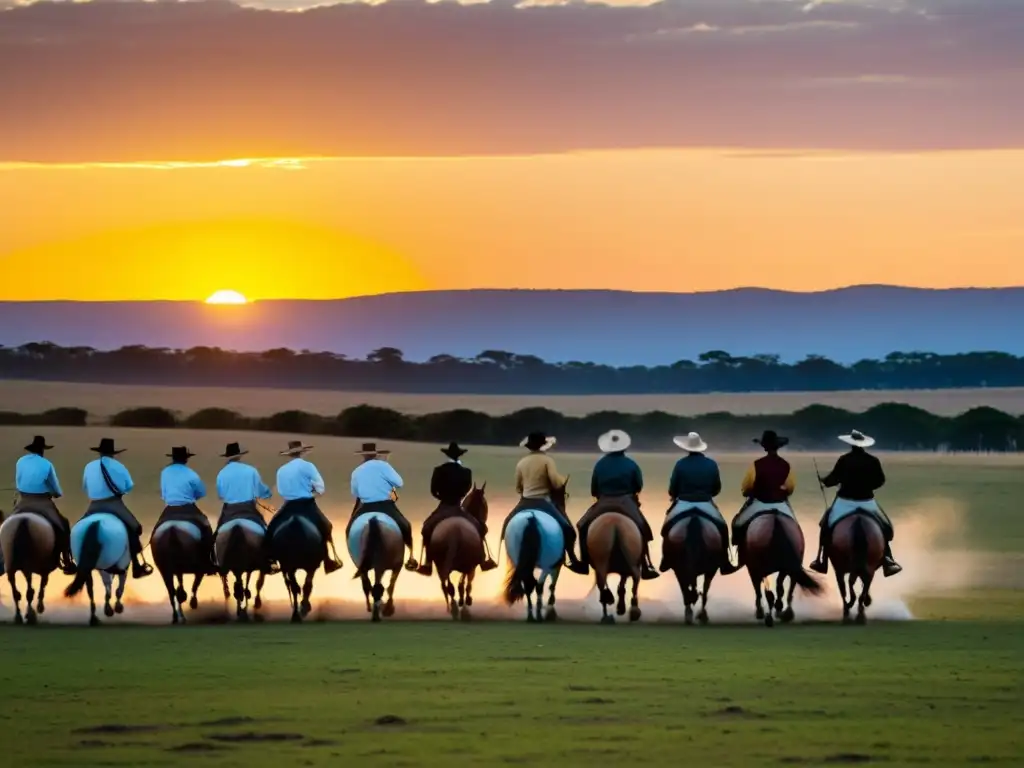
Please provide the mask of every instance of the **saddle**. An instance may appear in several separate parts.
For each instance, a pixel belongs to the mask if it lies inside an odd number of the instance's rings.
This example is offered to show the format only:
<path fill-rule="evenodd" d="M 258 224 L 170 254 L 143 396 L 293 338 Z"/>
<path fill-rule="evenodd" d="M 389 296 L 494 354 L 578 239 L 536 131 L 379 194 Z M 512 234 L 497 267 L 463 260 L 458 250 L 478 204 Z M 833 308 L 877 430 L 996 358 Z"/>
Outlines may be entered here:
<path fill-rule="evenodd" d="M 795 513 L 788 502 L 766 503 L 750 498 L 745 503 L 732 522 L 733 531 L 747 526 L 751 522 L 758 517 L 769 514 L 781 515 L 796 521 Z"/>
<path fill-rule="evenodd" d="M 52 499 L 48 496 L 20 495 L 10 515 L 12 517 L 17 515 L 30 513 L 42 517 L 49 522 L 58 534 L 64 530 L 63 524 L 56 506 Z"/>
<path fill-rule="evenodd" d="M 666 520 L 661 529 L 661 537 L 666 537 L 675 525 L 692 516 L 699 516 L 719 527 L 726 526 L 725 521 L 717 507 L 713 502 L 698 502 L 678 501 L 666 512 Z"/>
<path fill-rule="evenodd" d="M 884 532 L 892 532 L 892 523 L 875 499 L 856 501 L 837 497 L 826 514 L 827 525 L 830 531 L 842 520 L 856 513 L 863 513 L 875 519 L 882 527 Z"/>
<path fill-rule="evenodd" d="M 423 524 L 423 537 L 429 539 L 438 525 L 443 521 L 454 518 L 461 518 L 471 522 L 478 531 L 483 535 L 484 533 L 483 526 L 478 519 L 462 508 L 461 504 L 455 503 L 448 503 L 442 502 L 438 506 L 428 517 Z"/>
<path fill-rule="evenodd" d="M 560 512 L 548 498 L 529 498 L 523 497 L 506 517 L 503 523 L 501 531 L 501 538 L 504 539 L 507 526 L 513 517 L 522 511 L 533 510 L 543 512 L 549 514 L 553 520 L 563 526 L 564 529 L 567 524 L 571 533 L 571 523 L 568 523 L 565 515 Z"/>
<path fill-rule="evenodd" d="M 257 523 L 266 529 L 266 520 L 258 508 L 254 501 L 231 504 L 223 504 L 222 511 L 218 523 L 218 528 L 222 527 L 226 524 L 235 520 L 247 520 Z"/>
<path fill-rule="evenodd" d="M 209 521 L 205 514 L 194 504 L 174 506 L 166 506 L 154 527 L 154 532 L 161 525 L 168 522 L 180 522 L 191 523 L 197 525 L 201 528 L 206 527 L 211 527 Z"/>

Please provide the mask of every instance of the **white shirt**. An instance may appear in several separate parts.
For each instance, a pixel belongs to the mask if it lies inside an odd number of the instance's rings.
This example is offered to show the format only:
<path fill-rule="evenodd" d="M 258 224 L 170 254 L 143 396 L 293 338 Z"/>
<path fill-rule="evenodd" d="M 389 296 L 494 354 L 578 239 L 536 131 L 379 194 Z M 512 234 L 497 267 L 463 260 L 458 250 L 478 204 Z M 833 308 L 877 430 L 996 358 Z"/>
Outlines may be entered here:
<path fill-rule="evenodd" d="M 183 464 L 174 463 L 164 468 L 161 473 L 161 497 L 167 506 L 184 506 L 192 504 L 206 496 L 206 489 L 199 475 L 191 468 Z"/>
<path fill-rule="evenodd" d="M 352 472 L 351 481 L 351 492 L 353 496 L 364 504 L 389 500 L 393 489 L 403 487 L 403 480 L 390 463 L 379 459 L 373 459 L 363 463 Z"/>
<path fill-rule="evenodd" d="M 325 492 L 324 482 L 316 467 L 312 463 L 301 458 L 294 458 L 277 471 L 277 493 L 287 501 L 312 498 Z"/>
<path fill-rule="evenodd" d="M 86 465 L 83 475 L 83 489 L 90 500 L 103 500 L 111 498 L 116 495 L 105 481 L 100 465 L 101 460 L 115 487 L 121 495 L 125 495 L 131 491 L 134 486 L 133 481 L 126 467 L 116 459 L 109 457 L 102 457 Z"/>
<path fill-rule="evenodd" d="M 62 493 L 53 464 L 47 459 L 36 454 L 27 454 L 19 459 L 16 465 L 16 474 L 15 485 L 18 492 L 24 494 L 49 495 L 60 497 Z"/>
<path fill-rule="evenodd" d="M 249 502 L 255 499 L 269 499 L 272 495 L 271 490 L 262 480 L 258 470 L 253 466 L 237 461 L 231 461 L 219 473 L 216 480 L 217 493 L 220 499 L 226 504 L 235 504 Z"/>

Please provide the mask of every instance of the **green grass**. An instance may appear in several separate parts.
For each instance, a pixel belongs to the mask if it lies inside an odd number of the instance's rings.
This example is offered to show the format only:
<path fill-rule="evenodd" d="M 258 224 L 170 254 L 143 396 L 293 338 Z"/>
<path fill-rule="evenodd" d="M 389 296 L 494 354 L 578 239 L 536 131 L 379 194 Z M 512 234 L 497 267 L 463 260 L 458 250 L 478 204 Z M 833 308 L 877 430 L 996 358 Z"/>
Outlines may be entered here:
<path fill-rule="evenodd" d="M 696 765 L 733 766 L 842 764 L 863 755 L 891 766 L 988 764 L 1019 765 L 1024 736 L 1024 623 L 874 623 L 868 627 L 798 626 L 775 629 L 497 624 L 365 623 L 223 627 L 0 630 L 5 662 L 0 677 L 4 700 L 0 728 L 6 765 L 181 765 L 186 759 L 205 766 L 367 764 L 376 766 L 593 765 Z M 292 741 L 254 743 L 222 740 L 251 732 L 296 735 Z M 103 725 L 152 727 L 120 733 L 81 731 Z M 231 724 L 201 724 L 227 718 L 253 718 Z M 377 724 L 388 716 L 402 719 L 398 724 Z"/>

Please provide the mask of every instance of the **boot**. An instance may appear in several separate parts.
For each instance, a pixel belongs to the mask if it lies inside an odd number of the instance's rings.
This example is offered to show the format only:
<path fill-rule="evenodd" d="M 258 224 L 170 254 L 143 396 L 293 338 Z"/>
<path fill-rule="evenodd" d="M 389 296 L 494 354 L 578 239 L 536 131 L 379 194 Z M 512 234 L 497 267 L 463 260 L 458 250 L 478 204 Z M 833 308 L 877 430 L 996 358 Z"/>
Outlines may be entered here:
<path fill-rule="evenodd" d="M 153 573 L 153 567 L 149 564 L 141 560 L 141 553 L 140 553 L 133 556 L 132 565 L 132 579 L 140 579 L 150 575 Z"/>
<path fill-rule="evenodd" d="M 65 575 L 72 576 L 77 575 L 77 567 L 74 562 L 70 547 L 70 536 L 68 535 L 62 543 L 62 547 L 59 559 L 60 568 Z"/>
<path fill-rule="evenodd" d="M 741 568 L 740 564 L 734 565 L 732 564 L 728 548 L 723 553 L 722 558 L 722 562 L 720 566 L 719 571 L 723 576 L 732 574 L 740 570 Z"/>
<path fill-rule="evenodd" d="M 894 560 L 889 542 L 886 542 L 885 551 L 883 562 L 883 575 L 887 577 L 898 574 L 902 571 L 902 567 Z"/>
<path fill-rule="evenodd" d="M 658 570 L 661 573 L 665 573 L 672 569 L 668 561 L 666 554 L 663 549 L 663 552 L 660 564 Z"/>
<path fill-rule="evenodd" d="M 421 544 L 421 560 L 416 571 L 418 574 L 426 576 L 431 576 L 433 572 L 432 562 L 427 555 L 428 542 L 424 539 Z"/>
<path fill-rule="evenodd" d="M 653 566 L 649 551 L 648 545 L 645 541 L 644 546 L 643 558 L 641 568 L 641 578 L 644 580 L 651 580 L 659 577 L 660 573 Z"/>
<path fill-rule="evenodd" d="M 329 547 L 333 550 L 333 540 L 329 538 L 324 541 L 323 558 L 323 566 L 326 574 L 330 574 L 335 572 L 342 568 L 342 563 L 337 556 L 336 549 L 333 558 L 329 555 Z"/>
<path fill-rule="evenodd" d="M 809 565 L 809 569 L 823 575 L 828 573 L 828 563 L 826 553 L 826 549 L 829 542 L 829 530 L 823 525 L 821 528 L 818 553 L 816 559 Z"/>
<path fill-rule="evenodd" d="M 582 575 L 588 575 L 590 568 L 586 561 L 577 558 L 573 547 L 566 547 L 566 555 L 568 567 L 572 572 Z M 581 552 L 585 552 L 585 545 L 581 544 Z"/>

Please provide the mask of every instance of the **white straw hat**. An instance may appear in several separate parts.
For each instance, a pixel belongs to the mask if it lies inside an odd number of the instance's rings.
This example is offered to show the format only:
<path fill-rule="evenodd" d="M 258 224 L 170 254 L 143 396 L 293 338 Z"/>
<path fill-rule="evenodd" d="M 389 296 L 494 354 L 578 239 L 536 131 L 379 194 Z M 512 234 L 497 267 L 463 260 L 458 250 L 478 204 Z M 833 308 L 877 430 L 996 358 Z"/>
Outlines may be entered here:
<path fill-rule="evenodd" d="M 627 450 L 631 444 L 631 438 L 625 431 L 621 430 L 613 429 L 601 435 L 598 439 L 598 446 L 602 453 L 607 453 L 618 452 Z"/>
<path fill-rule="evenodd" d="M 856 430 L 853 430 L 850 434 L 839 436 L 839 440 L 851 446 L 863 448 L 868 448 L 876 444 L 876 440 Z"/>
<path fill-rule="evenodd" d="M 698 433 L 691 432 L 687 435 L 674 437 L 673 441 L 677 446 L 685 451 L 692 453 L 703 453 L 707 450 L 708 446 L 702 439 Z"/>

